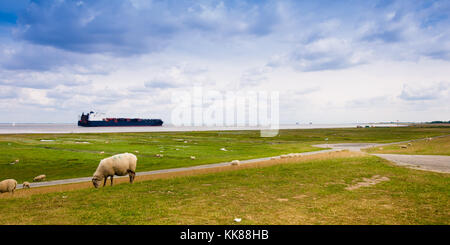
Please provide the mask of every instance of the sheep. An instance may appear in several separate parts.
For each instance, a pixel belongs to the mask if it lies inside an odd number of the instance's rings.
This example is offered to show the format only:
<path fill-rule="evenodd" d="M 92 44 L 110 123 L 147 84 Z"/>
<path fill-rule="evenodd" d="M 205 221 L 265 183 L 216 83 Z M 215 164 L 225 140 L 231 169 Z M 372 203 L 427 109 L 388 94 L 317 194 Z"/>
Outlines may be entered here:
<path fill-rule="evenodd" d="M 155 157 L 157 157 L 162 158 L 163 156 L 163 154 L 156 154 Z"/>
<path fill-rule="evenodd" d="M 16 161 L 10 163 L 10 165 L 15 165 L 13 164 L 19 163 L 19 159 L 14 160 Z"/>
<path fill-rule="evenodd" d="M 28 188 L 30 188 L 30 183 L 28 182 L 24 182 L 22 185 L 23 189 Z"/>
<path fill-rule="evenodd" d="M 129 175 L 130 183 L 133 183 L 136 175 L 136 170 L 137 158 L 134 154 L 128 153 L 124 153 L 122 154 L 118 154 L 111 157 L 106 158 L 100 161 L 98 167 L 93 176 L 92 181 L 95 188 L 98 188 L 101 180 L 105 180 L 103 186 L 105 186 L 108 177 L 110 177 L 112 187 L 113 183 L 113 179 L 114 175 L 121 176 Z"/>
<path fill-rule="evenodd" d="M 405 145 L 400 145 L 400 148 L 405 149 L 408 147 Z"/>
<path fill-rule="evenodd" d="M 7 179 L 0 182 L 0 193 L 9 192 L 13 194 L 15 190 L 17 185 L 17 181 L 13 179 Z"/>
<path fill-rule="evenodd" d="M 240 161 L 238 160 L 233 160 L 231 163 L 231 165 L 240 165 Z"/>
<path fill-rule="evenodd" d="M 45 180 L 46 176 L 47 175 L 38 175 L 40 176 L 36 176 L 33 180 L 35 182 L 41 181 Z"/>
<path fill-rule="evenodd" d="M 190 157 L 191 160 L 195 160 L 197 158 L 194 156 L 190 156 Z"/>

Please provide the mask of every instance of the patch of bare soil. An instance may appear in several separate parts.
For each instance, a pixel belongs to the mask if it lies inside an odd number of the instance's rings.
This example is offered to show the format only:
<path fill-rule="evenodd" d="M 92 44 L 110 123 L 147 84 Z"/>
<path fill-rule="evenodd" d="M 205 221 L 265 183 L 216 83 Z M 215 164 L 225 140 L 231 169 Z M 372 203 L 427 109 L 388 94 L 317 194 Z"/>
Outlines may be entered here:
<path fill-rule="evenodd" d="M 344 189 L 349 190 L 353 190 L 358 189 L 362 187 L 367 187 L 378 184 L 378 183 L 391 180 L 389 178 L 384 176 L 375 175 L 370 178 L 363 178 L 363 181 L 357 183 L 353 185 L 349 186 Z"/>

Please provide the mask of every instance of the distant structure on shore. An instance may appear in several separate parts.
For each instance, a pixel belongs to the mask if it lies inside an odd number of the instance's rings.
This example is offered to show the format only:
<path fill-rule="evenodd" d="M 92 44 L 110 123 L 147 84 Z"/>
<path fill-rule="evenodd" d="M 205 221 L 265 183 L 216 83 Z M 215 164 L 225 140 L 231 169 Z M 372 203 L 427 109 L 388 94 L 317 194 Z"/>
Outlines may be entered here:
<path fill-rule="evenodd" d="M 107 127 L 116 126 L 120 127 L 127 126 L 162 126 L 163 122 L 161 119 L 151 119 L 129 118 L 113 118 L 103 117 L 102 114 L 91 111 L 86 114 L 82 113 L 78 122 L 78 126 L 87 127 Z"/>

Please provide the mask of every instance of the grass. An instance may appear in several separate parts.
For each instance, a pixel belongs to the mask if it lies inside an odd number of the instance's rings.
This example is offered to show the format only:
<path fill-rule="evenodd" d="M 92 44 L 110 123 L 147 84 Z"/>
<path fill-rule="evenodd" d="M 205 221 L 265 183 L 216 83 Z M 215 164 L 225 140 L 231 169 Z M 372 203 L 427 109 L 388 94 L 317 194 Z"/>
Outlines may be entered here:
<path fill-rule="evenodd" d="M 380 147 L 374 147 L 365 150 L 370 153 L 401 154 L 426 155 L 445 155 L 450 156 L 450 136 L 445 137 L 441 137 L 430 140 L 417 140 L 408 144 L 407 143 L 403 144 L 399 144 L 391 145 Z"/>
<path fill-rule="evenodd" d="M 37 175 L 46 174 L 49 180 L 91 176 L 101 159 L 119 153 L 128 152 L 135 153 L 139 159 L 137 171 L 145 171 L 189 166 L 228 161 L 236 159 L 242 160 L 283 154 L 293 152 L 302 152 L 318 150 L 312 144 L 347 142 L 393 142 L 442 135 L 450 133 L 450 127 L 401 127 L 397 128 L 366 128 L 290 130 L 280 130 L 280 134 L 276 137 L 270 138 L 261 138 L 258 131 L 223 131 L 189 132 L 128 133 L 74 134 L 36 134 L 0 135 L 0 179 L 13 178 L 19 182 L 30 181 Z M 163 158 L 154 157 L 157 153 L 164 154 Z M 190 160 L 191 155 L 196 156 L 196 160 Z M 20 160 L 17 164 L 11 165 L 15 160 Z M 220 151 L 224 147 L 229 151 Z"/>
<path fill-rule="evenodd" d="M 262 165 L 249 168 L 240 167 L 235 170 L 191 176 L 142 181 L 134 184 L 120 184 L 110 187 L 95 189 L 91 188 L 87 189 L 23 196 L 0 198 L 0 224 L 234 224 L 234 218 L 242 218 L 241 224 L 450 224 L 450 200 L 449 175 L 445 174 L 421 171 L 395 166 L 386 161 L 374 156 L 342 152 L 330 154 L 323 158 L 301 160 L 291 163 L 279 163 Z M 390 179 L 371 186 L 350 190 L 345 188 L 376 175 Z M 32 190 L 21 190 L 17 194 Z"/>

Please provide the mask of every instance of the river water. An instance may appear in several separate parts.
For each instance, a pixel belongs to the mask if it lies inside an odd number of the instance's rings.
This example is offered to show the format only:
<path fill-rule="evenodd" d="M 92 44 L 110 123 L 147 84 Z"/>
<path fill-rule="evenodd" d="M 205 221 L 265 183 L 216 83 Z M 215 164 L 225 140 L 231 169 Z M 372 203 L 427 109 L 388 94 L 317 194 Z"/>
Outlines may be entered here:
<path fill-rule="evenodd" d="M 262 127 L 252 127 L 248 126 L 242 127 L 206 127 L 184 126 L 179 126 L 165 125 L 157 127 L 80 127 L 75 124 L 64 124 L 44 123 L 40 124 L 12 123 L 0 123 L 0 134 L 23 134 L 46 133 L 103 133 L 126 132 L 158 132 L 181 131 L 206 131 L 229 130 L 256 130 L 265 129 Z M 364 126 L 368 125 L 376 127 L 391 127 L 404 126 L 406 125 L 388 124 L 367 124 L 349 123 L 347 124 L 310 124 L 288 125 L 280 125 L 279 129 L 303 129 L 326 128 L 354 128 L 358 125 Z"/>

